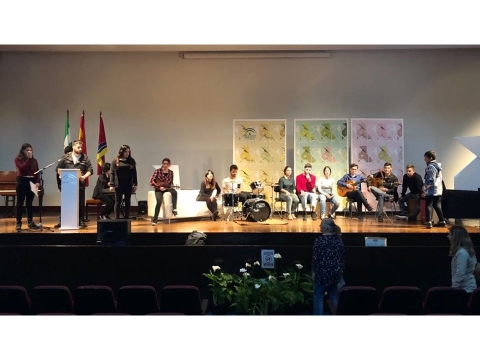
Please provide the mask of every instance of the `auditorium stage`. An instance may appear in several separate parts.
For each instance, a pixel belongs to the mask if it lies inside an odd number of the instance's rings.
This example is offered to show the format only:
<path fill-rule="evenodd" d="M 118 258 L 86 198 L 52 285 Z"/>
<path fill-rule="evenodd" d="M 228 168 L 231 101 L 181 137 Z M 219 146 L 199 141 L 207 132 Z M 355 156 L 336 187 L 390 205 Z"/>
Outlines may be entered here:
<path fill-rule="evenodd" d="M 312 245 L 315 237 L 319 232 L 320 220 L 313 221 L 310 216 L 306 222 L 300 218 L 293 220 L 283 220 L 276 216 L 264 223 L 256 222 L 248 222 L 240 218 L 234 219 L 213 221 L 209 219 L 173 219 L 169 222 L 160 220 L 156 226 L 152 226 L 149 218 L 137 218 L 131 220 L 131 240 L 129 245 L 153 246 L 172 245 L 183 245 L 188 234 L 194 230 L 201 231 L 207 234 L 207 245 L 260 245 L 269 244 Z M 448 228 L 437 228 L 427 229 L 419 222 L 411 223 L 391 218 L 391 222 L 385 218 L 383 223 L 376 222 L 374 216 L 370 215 L 364 222 L 360 222 L 355 218 L 337 216 L 336 223 L 342 228 L 343 240 L 346 246 L 364 246 L 365 236 L 386 237 L 388 246 L 448 246 L 447 238 Z M 54 225 L 58 222 L 58 215 L 48 215 L 42 217 L 43 230 L 28 230 L 24 221 L 21 232 L 15 231 L 15 218 L 0 218 L 0 245 L 68 245 L 92 245 L 97 243 L 97 221 L 93 219 L 87 223 L 87 229 L 71 230 L 54 229 Z M 463 220 L 462 224 L 466 227 L 476 246 L 480 237 L 479 220 Z M 450 220 L 450 225 L 454 224 L 455 220 Z"/>

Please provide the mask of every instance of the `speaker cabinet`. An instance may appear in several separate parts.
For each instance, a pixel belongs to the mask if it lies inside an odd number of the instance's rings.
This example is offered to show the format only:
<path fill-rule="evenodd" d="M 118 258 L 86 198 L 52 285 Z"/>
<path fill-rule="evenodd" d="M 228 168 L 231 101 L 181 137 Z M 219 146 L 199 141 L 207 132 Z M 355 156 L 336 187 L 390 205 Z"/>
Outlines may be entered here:
<path fill-rule="evenodd" d="M 148 208 L 147 201 L 138 201 L 138 215 L 146 215 L 148 211 Z"/>
<path fill-rule="evenodd" d="M 107 220 L 98 220 L 97 225 L 97 244 L 110 245 L 126 245 L 130 243 L 131 237 L 131 220 L 127 219 L 111 219 Z"/>

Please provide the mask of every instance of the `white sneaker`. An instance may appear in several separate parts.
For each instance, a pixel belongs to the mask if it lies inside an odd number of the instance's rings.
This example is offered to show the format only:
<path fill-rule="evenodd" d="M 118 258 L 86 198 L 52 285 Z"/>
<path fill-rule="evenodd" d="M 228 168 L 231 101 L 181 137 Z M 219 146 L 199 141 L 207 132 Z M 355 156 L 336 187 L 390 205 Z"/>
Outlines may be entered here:
<path fill-rule="evenodd" d="M 290 213 L 288 216 L 288 220 L 293 220 L 293 217 Z"/>
<path fill-rule="evenodd" d="M 401 220 L 406 220 L 404 221 L 408 220 L 408 216 L 402 215 L 395 215 L 395 218 Z"/>

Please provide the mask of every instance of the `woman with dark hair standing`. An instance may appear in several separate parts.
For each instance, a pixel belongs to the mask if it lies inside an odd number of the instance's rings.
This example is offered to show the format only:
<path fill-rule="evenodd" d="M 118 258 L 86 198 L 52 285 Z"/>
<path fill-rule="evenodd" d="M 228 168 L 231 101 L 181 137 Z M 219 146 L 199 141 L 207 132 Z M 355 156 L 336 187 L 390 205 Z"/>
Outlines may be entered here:
<path fill-rule="evenodd" d="M 335 224 L 334 220 L 330 218 L 321 219 L 320 229 L 321 235 L 316 238 L 313 246 L 312 267 L 312 274 L 314 282 L 313 289 L 314 289 L 313 298 L 314 315 L 324 315 L 324 309 L 323 307 L 325 295 L 334 310 L 337 302 L 339 287 L 344 284 L 343 277 L 343 272 L 345 265 L 344 245 L 341 239 L 341 230 L 339 226 Z"/>
<path fill-rule="evenodd" d="M 200 191 L 197 197 L 196 201 L 205 201 L 208 208 L 211 211 L 213 220 L 215 221 L 220 218 L 219 213 L 217 209 L 217 201 L 216 196 L 221 194 L 221 190 L 218 184 L 215 179 L 213 171 L 207 170 L 205 174 L 205 177 L 200 186 Z"/>
<path fill-rule="evenodd" d="M 467 231 L 464 227 L 455 225 L 451 227 L 447 237 L 450 243 L 450 256 L 452 257 L 451 264 L 451 275 L 452 287 L 464 289 L 468 293 L 472 293 L 477 286 L 474 273 L 477 261 L 472 241 Z"/>
<path fill-rule="evenodd" d="M 40 183 L 39 174 L 33 174 L 39 170 L 38 162 L 33 155 L 33 147 L 28 143 L 24 143 L 14 160 L 17 171 L 16 196 L 17 200 L 16 207 L 16 230 L 20 232 L 22 224 L 22 216 L 24 203 L 26 202 L 27 217 L 28 223 L 28 227 L 32 229 L 37 229 L 38 227 L 33 220 L 33 205 L 34 194 L 31 190 L 31 182 L 33 181 L 38 190 Z"/>
<path fill-rule="evenodd" d="M 131 196 L 132 192 L 136 192 L 138 184 L 137 177 L 136 162 L 131 156 L 131 148 L 127 145 L 122 145 L 119 150 L 116 158 L 112 161 L 110 169 L 111 169 L 110 178 L 110 190 L 115 192 L 115 204 L 114 208 L 115 214 L 115 219 L 119 219 L 122 201 L 124 198 L 125 211 L 124 215 L 127 220 L 130 216 Z"/>

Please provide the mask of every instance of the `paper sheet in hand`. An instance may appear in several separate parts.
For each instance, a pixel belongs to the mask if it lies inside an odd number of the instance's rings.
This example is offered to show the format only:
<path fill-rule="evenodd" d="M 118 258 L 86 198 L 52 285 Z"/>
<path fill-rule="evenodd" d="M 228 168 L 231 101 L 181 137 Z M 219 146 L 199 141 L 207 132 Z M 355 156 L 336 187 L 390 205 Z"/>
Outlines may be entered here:
<path fill-rule="evenodd" d="M 34 184 L 34 183 L 30 181 L 30 188 L 31 190 L 35 195 L 36 196 L 38 197 L 38 190 L 36 184 Z"/>

